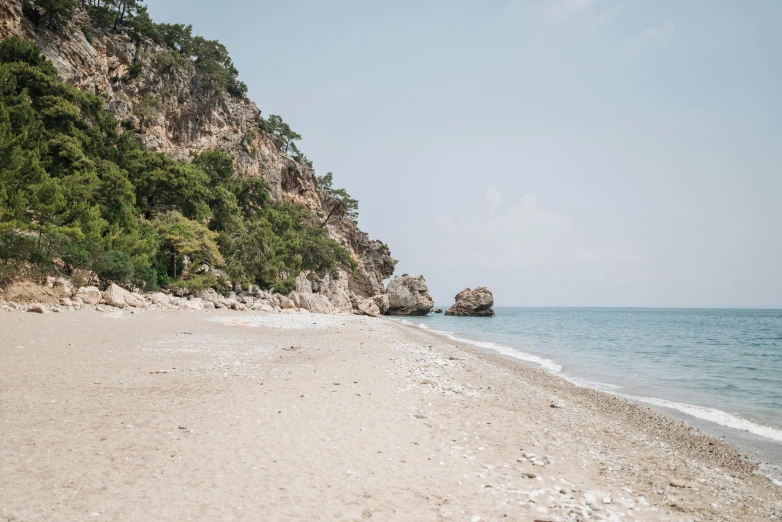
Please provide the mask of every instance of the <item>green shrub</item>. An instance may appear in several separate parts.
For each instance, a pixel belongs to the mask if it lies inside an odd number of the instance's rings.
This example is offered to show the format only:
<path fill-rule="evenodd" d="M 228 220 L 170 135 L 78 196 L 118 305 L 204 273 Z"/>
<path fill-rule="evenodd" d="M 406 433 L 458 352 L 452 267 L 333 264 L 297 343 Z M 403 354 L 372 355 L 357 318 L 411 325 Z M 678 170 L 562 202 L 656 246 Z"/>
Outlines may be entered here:
<path fill-rule="evenodd" d="M 180 279 L 172 282 L 168 285 L 171 288 L 179 288 L 194 291 L 202 291 L 210 288 L 214 288 L 218 286 L 218 279 L 212 274 L 205 274 L 184 280 Z"/>
<path fill-rule="evenodd" d="M 94 40 L 94 34 L 91 29 L 87 26 L 83 26 L 82 25 L 81 30 L 86 39 L 88 43 L 92 44 Z"/>
<path fill-rule="evenodd" d="M 272 291 L 280 294 L 287 295 L 295 289 L 295 281 L 293 277 L 289 277 L 272 285 Z"/>
<path fill-rule="evenodd" d="M 114 250 L 112 251 L 99 253 L 92 263 L 92 269 L 103 281 L 116 283 L 122 285 L 131 282 L 134 274 L 134 266 L 130 257 L 124 252 Z"/>

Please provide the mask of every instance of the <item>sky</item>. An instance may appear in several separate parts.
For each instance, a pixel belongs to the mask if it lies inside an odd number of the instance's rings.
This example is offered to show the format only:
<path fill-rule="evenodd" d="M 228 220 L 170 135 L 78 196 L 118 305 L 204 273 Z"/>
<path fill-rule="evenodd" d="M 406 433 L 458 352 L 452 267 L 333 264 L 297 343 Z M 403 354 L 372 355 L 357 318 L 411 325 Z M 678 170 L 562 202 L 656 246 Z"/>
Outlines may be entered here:
<path fill-rule="evenodd" d="M 359 227 L 386 243 L 399 261 L 396 273 L 424 274 L 436 303 L 447 306 L 462 288 L 486 285 L 502 306 L 782 307 L 782 31 L 782 1 L 703 0 L 399 1 L 394 2 L 330 1 L 147 0 L 155 21 L 193 24 L 195 33 L 225 43 L 262 114 L 278 114 L 303 136 L 300 146 L 320 175 L 328 172 L 360 202 Z"/>

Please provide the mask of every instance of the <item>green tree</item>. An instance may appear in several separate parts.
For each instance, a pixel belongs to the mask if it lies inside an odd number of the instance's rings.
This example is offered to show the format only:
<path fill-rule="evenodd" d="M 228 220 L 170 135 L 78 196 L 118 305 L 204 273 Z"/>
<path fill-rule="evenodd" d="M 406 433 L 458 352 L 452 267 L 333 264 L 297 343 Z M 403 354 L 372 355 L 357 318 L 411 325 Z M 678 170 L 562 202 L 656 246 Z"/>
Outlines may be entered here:
<path fill-rule="evenodd" d="M 67 26 L 74 15 L 78 7 L 78 0 L 34 0 L 34 4 L 41 12 L 40 23 L 44 24 L 51 29 L 62 29 Z"/>
<path fill-rule="evenodd" d="M 260 117 L 259 125 L 261 130 L 271 135 L 279 140 L 279 149 L 287 153 L 294 141 L 301 140 L 301 135 L 293 131 L 287 123 L 278 115 L 271 114 L 267 119 Z"/>
<path fill-rule="evenodd" d="M 158 284 L 183 285 L 193 288 L 219 284 L 211 275 L 180 281 L 185 256 L 198 265 L 221 266 L 225 260 L 227 273 L 237 282 L 250 282 L 281 291 L 290 290 L 294 276 L 305 270 L 318 277 L 356 266 L 349 253 L 322 228 L 312 224 L 312 215 L 300 205 L 272 201 L 268 184 L 260 178 L 237 179 L 231 155 L 215 150 L 193 155 L 191 162 L 175 160 L 162 153 L 145 150 L 132 132 L 118 133 L 118 121 L 104 109 L 102 99 L 59 81 L 55 70 L 33 44 L 12 36 L 0 42 L 0 279 L 19 272 L 38 278 L 51 273 L 72 273 L 77 269 L 93 270 L 106 282 L 128 283 L 148 288 Z M 142 104 L 136 108 L 139 117 L 150 118 Z M 154 106 L 149 96 L 141 101 Z"/>
<path fill-rule="evenodd" d="M 168 256 L 171 262 L 171 272 L 173 279 L 177 278 L 177 267 L 183 260 L 186 255 L 192 263 L 198 265 L 205 264 L 211 267 L 218 267 L 223 265 L 224 261 L 216 243 L 217 233 L 210 231 L 206 226 L 186 218 L 176 211 L 171 211 L 157 217 L 153 224 L 160 238 L 161 253 Z"/>
<path fill-rule="evenodd" d="M 155 118 L 159 115 L 162 107 L 162 101 L 154 95 L 150 93 L 145 93 L 133 108 L 133 114 L 140 119 L 139 126 L 139 130 L 143 129 L 146 121 L 150 119 Z"/>
<path fill-rule="evenodd" d="M 326 175 L 317 177 L 319 187 L 332 197 L 334 201 L 332 209 L 323 223 L 322 226 L 326 225 L 333 214 L 339 214 L 347 216 L 352 222 L 357 223 L 358 217 L 358 201 L 350 196 L 346 190 L 341 188 L 337 189 L 333 188 L 333 174 L 329 171 Z"/>

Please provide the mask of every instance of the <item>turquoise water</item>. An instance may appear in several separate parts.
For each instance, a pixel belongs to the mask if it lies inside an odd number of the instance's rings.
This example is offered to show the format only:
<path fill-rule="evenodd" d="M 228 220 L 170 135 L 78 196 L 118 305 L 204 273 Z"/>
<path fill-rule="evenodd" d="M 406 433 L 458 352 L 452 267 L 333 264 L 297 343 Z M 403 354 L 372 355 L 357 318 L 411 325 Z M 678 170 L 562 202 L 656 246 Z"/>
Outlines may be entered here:
<path fill-rule="evenodd" d="M 541 308 L 497 308 L 494 318 L 445 317 L 439 314 L 405 320 L 411 324 L 439 332 L 537 365 L 580 384 L 619 394 L 676 414 L 701 428 L 731 439 L 758 453 L 761 459 L 782 465 L 782 310 L 667 309 Z"/>

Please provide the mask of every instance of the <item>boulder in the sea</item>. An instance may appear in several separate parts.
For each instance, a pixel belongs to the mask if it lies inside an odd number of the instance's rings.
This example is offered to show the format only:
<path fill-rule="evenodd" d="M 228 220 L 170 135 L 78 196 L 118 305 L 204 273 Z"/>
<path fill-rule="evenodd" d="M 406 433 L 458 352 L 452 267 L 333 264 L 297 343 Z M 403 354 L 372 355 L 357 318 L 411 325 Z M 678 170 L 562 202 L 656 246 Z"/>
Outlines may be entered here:
<path fill-rule="evenodd" d="M 433 308 L 431 312 L 432 313 L 443 313 L 443 310 L 440 308 Z"/>
<path fill-rule="evenodd" d="M 458 293 L 455 297 L 455 304 L 445 311 L 445 316 L 471 316 L 486 317 L 495 315 L 493 308 L 494 301 L 492 292 L 485 287 L 481 286 L 472 290 L 467 288 Z"/>
<path fill-rule="evenodd" d="M 425 315 L 429 313 L 433 307 L 434 303 L 432 298 L 429 293 L 426 281 L 423 276 L 419 275 L 405 275 L 395 277 L 389 284 L 386 292 L 389 302 L 388 315 Z"/>
<path fill-rule="evenodd" d="M 80 287 L 77 291 L 75 297 L 79 298 L 84 304 L 89 305 L 97 305 L 102 299 L 102 295 L 100 291 L 97 287 L 93 286 L 89 286 L 87 287 Z"/>

